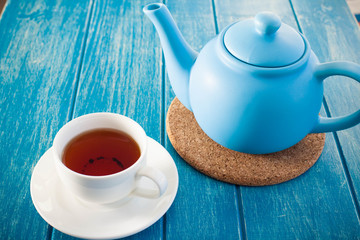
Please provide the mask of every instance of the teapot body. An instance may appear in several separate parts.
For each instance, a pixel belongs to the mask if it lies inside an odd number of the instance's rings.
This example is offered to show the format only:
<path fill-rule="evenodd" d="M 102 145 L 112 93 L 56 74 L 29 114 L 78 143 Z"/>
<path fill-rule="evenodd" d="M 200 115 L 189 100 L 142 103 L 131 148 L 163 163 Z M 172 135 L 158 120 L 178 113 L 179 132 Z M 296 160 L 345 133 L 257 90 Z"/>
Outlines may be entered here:
<path fill-rule="evenodd" d="M 275 68 L 259 67 L 234 59 L 222 43 L 222 33 L 203 47 L 191 70 L 189 85 L 189 98 L 193 113 L 199 125 L 210 138 L 227 148 L 237 151 L 254 154 L 264 154 L 279 151 L 292 146 L 305 137 L 318 123 L 323 94 L 323 86 L 322 81 L 314 76 L 314 68 L 318 63 L 318 59 L 308 46 L 304 54 L 296 63 L 287 66 Z"/>

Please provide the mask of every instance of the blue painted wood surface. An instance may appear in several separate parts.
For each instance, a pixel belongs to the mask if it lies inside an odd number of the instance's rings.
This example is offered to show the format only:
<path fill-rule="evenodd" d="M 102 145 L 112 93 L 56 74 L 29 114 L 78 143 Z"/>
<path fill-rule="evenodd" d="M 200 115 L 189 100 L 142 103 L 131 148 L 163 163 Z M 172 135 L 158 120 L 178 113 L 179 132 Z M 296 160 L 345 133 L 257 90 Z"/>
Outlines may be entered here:
<path fill-rule="evenodd" d="M 194 170 L 178 156 L 168 139 L 165 130 L 166 111 L 174 96 L 168 80 L 159 41 L 152 25 L 142 12 L 142 7 L 151 1 L 131 1 L 91 0 L 85 1 L 9 0 L 0 20 L 0 162 L 0 239 L 74 239 L 50 227 L 37 213 L 31 202 L 29 186 L 32 170 L 40 156 L 51 146 L 53 138 L 59 128 L 72 118 L 91 112 L 106 111 L 124 114 L 138 121 L 145 129 L 148 135 L 164 145 L 175 160 L 179 173 L 179 191 L 174 203 L 165 216 L 152 226 L 128 239 L 360 239 L 359 207 L 360 179 L 360 126 L 327 135 L 324 151 L 317 163 L 305 174 L 293 180 L 279 185 L 264 187 L 239 187 L 214 180 Z M 344 0 L 326 1 L 275 0 L 269 1 L 254 0 L 232 1 L 228 0 L 184 1 L 166 0 L 167 5 L 187 41 L 198 51 L 225 26 L 236 20 L 254 16 L 258 11 L 269 10 L 275 12 L 287 23 L 305 34 L 320 61 L 348 60 L 360 63 L 360 31 Z M 334 77 L 325 81 L 325 96 L 321 115 L 336 116 L 348 113 L 360 107 L 360 85 L 351 80 L 340 77 Z"/>

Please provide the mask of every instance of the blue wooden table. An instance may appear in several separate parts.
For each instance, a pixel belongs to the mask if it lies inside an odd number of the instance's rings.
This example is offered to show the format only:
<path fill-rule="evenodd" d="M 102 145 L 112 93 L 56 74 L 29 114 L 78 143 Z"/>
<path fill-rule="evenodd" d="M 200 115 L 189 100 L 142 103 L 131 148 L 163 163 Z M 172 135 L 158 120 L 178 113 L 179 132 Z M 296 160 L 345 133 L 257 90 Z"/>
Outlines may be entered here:
<path fill-rule="evenodd" d="M 179 174 L 179 187 L 177 197 L 166 215 L 149 228 L 129 238 L 132 239 L 360 239 L 360 126 L 335 133 L 328 133 L 323 153 L 317 163 L 303 175 L 291 181 L 277 185 L 264 187 L 246 187 L 227 184 L 210 178 L 196 171 L 177 155 L 168 139 L 165 129 L 165 119 L 168 107 L 174 97 L 168 78 L 160 44 L 153 26 L 143 13 L 141 8 L 151 1 L 87 0 L 80 1 L 60 0 L 9 0 L 0 19 L 0 228 L 0 239 L 73 239 L 47 224 L 36 211 L 30 198 L 30 180 L 33 169 L 39 159 L 52 144 L 53 138 L 60 127 L 73 118 L 87 113 L 103 111 L 119 113 L 131 117 L 142 125 L 149 136 L 162 144 L 174 158 Z M 234 21 L 254 16 L 259 11 L 268 10 L 277 13 L 283 21 L 302 32 L 307 38 L 320 61 L 347 60 L 360 63 L 360 30 L 344 0 L 270 0 L 216 0 L 212 1 L 166 0 L 167 5 L 185 38 L 197 51 L 223 28 Z M 354 111 L 360 107 L 360 85 L 353 80 L 333 77 L 325 81 L 325 93 L 321 115 L 326 116 L 340 116 Z"/>

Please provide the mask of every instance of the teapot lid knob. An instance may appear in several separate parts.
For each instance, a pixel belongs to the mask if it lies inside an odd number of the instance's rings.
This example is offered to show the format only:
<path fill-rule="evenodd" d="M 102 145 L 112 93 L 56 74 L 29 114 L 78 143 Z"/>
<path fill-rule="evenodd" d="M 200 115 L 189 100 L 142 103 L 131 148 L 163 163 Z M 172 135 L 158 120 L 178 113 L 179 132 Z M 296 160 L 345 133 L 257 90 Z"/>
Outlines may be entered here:
<path fill-rule="evenodd" d="M 270 35 L 275 33 L 280 27 L 281 25 L 281 21 L 279 17 L 275 14 L 270 12 L 260 12 L 262 13 L 258 13 L 255 17 L 255 27 L 258 32 L 262 34 Z"/>

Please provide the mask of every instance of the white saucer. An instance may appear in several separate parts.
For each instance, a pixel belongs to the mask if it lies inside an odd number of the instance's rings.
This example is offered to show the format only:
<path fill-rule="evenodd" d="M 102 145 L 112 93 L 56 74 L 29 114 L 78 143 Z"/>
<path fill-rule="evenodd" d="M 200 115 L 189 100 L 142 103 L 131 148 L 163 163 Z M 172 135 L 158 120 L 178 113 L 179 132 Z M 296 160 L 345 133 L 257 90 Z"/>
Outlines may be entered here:
<path fill-rule="evenodd" d="M 52 159 L 51 148 L 41 157 L 34 169 L 31 180 L 30 188 L 32 200 L 36 209 L 43 219 L 58 230 L 69 235 L 81 238 L 94 239 L 112 239 L 125 237 L 140 232 L 154 223 L 164 215 L 171 205 L 176 195 L 178 187 L 178 174 L 175 163 L 170 155 L 162 145 L 148 137 L 148 153 L 147 164 L 156 168 L 163 172 L 167 178 L 168 182 L 168 187 L 165 193 L 159 199 L 150 199 L 138 197 L 133 195 L 128 197 L 127 201 L 106 205 L 91 205 L 83 203 L 66 190 L 56 173 Z M 152 188 L 153 183 L 144 178 L 140 183 L 141 187 Z"/>

